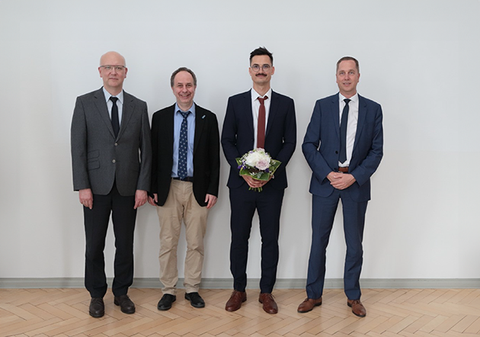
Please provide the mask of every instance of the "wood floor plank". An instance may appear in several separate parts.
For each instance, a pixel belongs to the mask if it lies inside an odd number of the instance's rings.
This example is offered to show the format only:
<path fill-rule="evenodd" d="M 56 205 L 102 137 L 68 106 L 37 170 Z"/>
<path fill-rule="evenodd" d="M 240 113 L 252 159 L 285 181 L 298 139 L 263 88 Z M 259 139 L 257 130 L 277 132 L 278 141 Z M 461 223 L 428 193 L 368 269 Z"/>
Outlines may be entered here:
<path fill-rule="evenodd" d="M 271 315 L 264 312 L 258 300 L 258 290 L 252 289 L 247 290 L 248 301 L 236 312 L 225 312 L 225 304 L 232 290 L 201 289 L 201 294 L 207 303 L 204 309 L 193 308 L 184 297 L 184 290 L 179 290 L 172 310 L 158 312 L 156 305 L 162 294 L 160 289 L 131 289 L 129 293 L 137 308 L 134 315 L 125 315 L 113 303 L 113 295 L 109 291 L 105 297 L 105 316 L 99 319 L 89 317 L 88 310 L 90 299 L 85 289 L 0 289 L 0 336 L 28 337 L 59 336 L 77 337 L 90 336 L 110 337 L 115 336 L 151 337 L 155 336 L 188 337 L 198 336 L 207 337 L 236 336 L 300 337 L 320 336 L 353 337 L 368 336 L 372 337 L 475 336 L 480 335 L 480 289 L 363 289 L 362 301 L 367 309 L 367 318 L 357 318 L 346 304 L 346 298 L 342 289 L 326 290 L 323 295 L 323 304 L 310 312 L 301 314 L 296 309 L 306 296 L 304 290 L 275 290 L 274 295 L 279 307 L 279 314 Z"/>

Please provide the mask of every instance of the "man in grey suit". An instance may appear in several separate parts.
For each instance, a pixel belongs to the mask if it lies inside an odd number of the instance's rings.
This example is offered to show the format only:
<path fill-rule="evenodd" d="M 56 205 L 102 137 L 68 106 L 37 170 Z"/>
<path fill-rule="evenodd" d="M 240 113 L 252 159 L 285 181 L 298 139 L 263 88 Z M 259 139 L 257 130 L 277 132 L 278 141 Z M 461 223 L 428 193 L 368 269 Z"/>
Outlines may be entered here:
<path fill-rule="evenodd" d="M 89 312 L 92 317 L 101 317 L 105 314 L 103 298 L 107 290 L 104 255 L 105 238 L 111 213 L 115 238 L 114 278 L 112 287 L 115 305 L 120 306 L 122 312 L 129 314 L 135 313 L 135 306 L 126 293 L 133 282 L 133 244 L 136 210 L 147 202 L 147 191 L 150 186 L 151 162 L 151 147 L 149 123 L 146 103 L 123 91 L 123 83 L 127 73 L 124 57 L 115 52 L 108 52 L 101 57 L 98 70 L 103 82 L 103 88 L 81 96 L 77 98 L 71 126 L 71 147 L 74 191 L 79 191 L 79 201 L 83 205 L 86 242 L 85 286 L 91 295 Z"/>

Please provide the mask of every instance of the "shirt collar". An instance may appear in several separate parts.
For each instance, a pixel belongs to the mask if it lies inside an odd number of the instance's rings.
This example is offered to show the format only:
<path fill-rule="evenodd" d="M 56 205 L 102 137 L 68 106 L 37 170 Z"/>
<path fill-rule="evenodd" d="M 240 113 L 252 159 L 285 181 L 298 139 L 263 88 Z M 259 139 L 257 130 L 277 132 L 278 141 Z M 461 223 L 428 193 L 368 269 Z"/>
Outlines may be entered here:
<path fill-rule="evenodd" d="M 355 102 L 354 103 L 358 102 L 358 91 L 355 95 L 349 98 L 351 102 Z M 344 97 L 340 92 L 339 94 L 339 100 L 343 102 L 346 97 Z"/>
<path fill-rule="evenodd" d="M 264 96 L 261 95 L 256 92 L 255 89 L 252 88 L 251 91 L 251 98 L 253 103 L 259 97 L 263 98 L 263 97 L 267 96 L 270 100 L 271 98 L 272 89 L 270 88 Z"/>
<path fill-rule="evenodd" d="M 193 117 L 194 115 L 195 117 L 195 103 L 191 104 L 193 105 L 186 111 L 190 111 Z M 178 115 L 179 111 L 186 112 L 181 109 L 180 108 L 176 102 L 175 105 L 175 110 L 174 110 Z"/>
<path fill-rule="evenodd" d="M 118 95 L 114 96 L 109 93 L 104 87 L 102 87 L 106 101 L 107 102 L 109 101 L 111 96 L 116 97 L 117 97 L 121 104 L 123 105 L 124 99 L 124 93 L 122 89 L 121 91 Z"/>

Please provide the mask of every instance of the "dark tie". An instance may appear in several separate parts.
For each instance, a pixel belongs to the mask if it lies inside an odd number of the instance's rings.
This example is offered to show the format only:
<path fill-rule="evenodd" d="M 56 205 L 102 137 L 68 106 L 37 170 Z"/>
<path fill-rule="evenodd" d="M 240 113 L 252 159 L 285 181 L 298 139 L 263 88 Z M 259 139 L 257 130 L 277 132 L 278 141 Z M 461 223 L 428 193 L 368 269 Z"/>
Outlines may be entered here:
<path fill-rule="evenodd" d="M 268 97 L 264 95 L 264 98 L 257 97 L 260 104 L 258 117 L 257 132 L 257 148 L 264 148 L 265 142 L 265 118 L 266 120 L 265 114 L 266 116 L 264 101 L 268 99 Z"/>
<path fill-rule="evenodd" d="M 116 103 L 118 99 L 119 98 L 115 97 L 111 96 L 110 99 L 112 102 L 113 103 L 111 113 L 111 120 L 115 138 L 118 136 L 119 130 L 119 121 L 118 108 Z"/>
<path fill-rule="evenodd" d="M 343 109 L 340 128 L 340 150 L 339 161 L 340 163 L 344 163 L 347 159 L 346 150 L 347 128 L 348 121 L 349 105 L 350 99 L 344 99 L 345 105 L 344 109 Z"/>
<path fill-rule="evenodd" d="M 187 163 L 188 141 L 188 127 L 187 118 L 191 111 L 185 112 L 179 111 L 182 116 L 183 116 L 183 120 L 181 125 L 179 142 L 178 163 L 178 169 L 177 174 L 180 179 L 183 180 L 187 177 Z"/>

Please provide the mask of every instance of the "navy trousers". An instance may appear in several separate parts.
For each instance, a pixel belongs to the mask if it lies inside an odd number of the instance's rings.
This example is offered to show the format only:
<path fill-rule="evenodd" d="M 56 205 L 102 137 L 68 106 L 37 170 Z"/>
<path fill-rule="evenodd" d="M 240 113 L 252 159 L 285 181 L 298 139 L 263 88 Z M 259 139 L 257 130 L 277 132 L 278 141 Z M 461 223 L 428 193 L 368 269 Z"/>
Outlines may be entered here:
<path fill-rule="evenodd" d="M 245 184 L 238 188 L 230 188 L 231 218 L 231 237 L 230 260 L 230 267 L 234 280 L 234 289 L 238 291 L 245 291 L 247 280 L 247 276 L 246 272 L 248 252 L 248 243 L 252 225 L 252 220 L 256 209 L 259 217 L 259 224 L 262 244 L 261 251 L 261 272 L 260 289 L 262 293 L 271 293 L 275 284 L 279 254 L 279 249 L 278 242 L 280 223 L 280 216 L 284 193 L 284 189 L 280 190 L 271 187 L 267 183 L 261 192 L 258 192 L 248 189 L 248 185 Z"/>
<path fill-rule="evenodd" d="M 326 251 L 336 212 L 339 200 L 341 199 L 343 208 L 344 228 L 345 239 L 347 248 L 344 270 L 344 290 L 347 298 L 353 300 L 360 299 L 361 293 L 359 281 L 363 260 L 363 247 L 362 245 L 367 201 L 361 202 L 357 202 L 352 199 L 347 191 L 336 190 L 328 197 L 322 197 L 313 195 L 312 204 L 312 242 L 308 268 L 307 284 L 306 289 L 308 298 L 317 299 L 321 297 L 323 293 L 326 265 Z"/>

